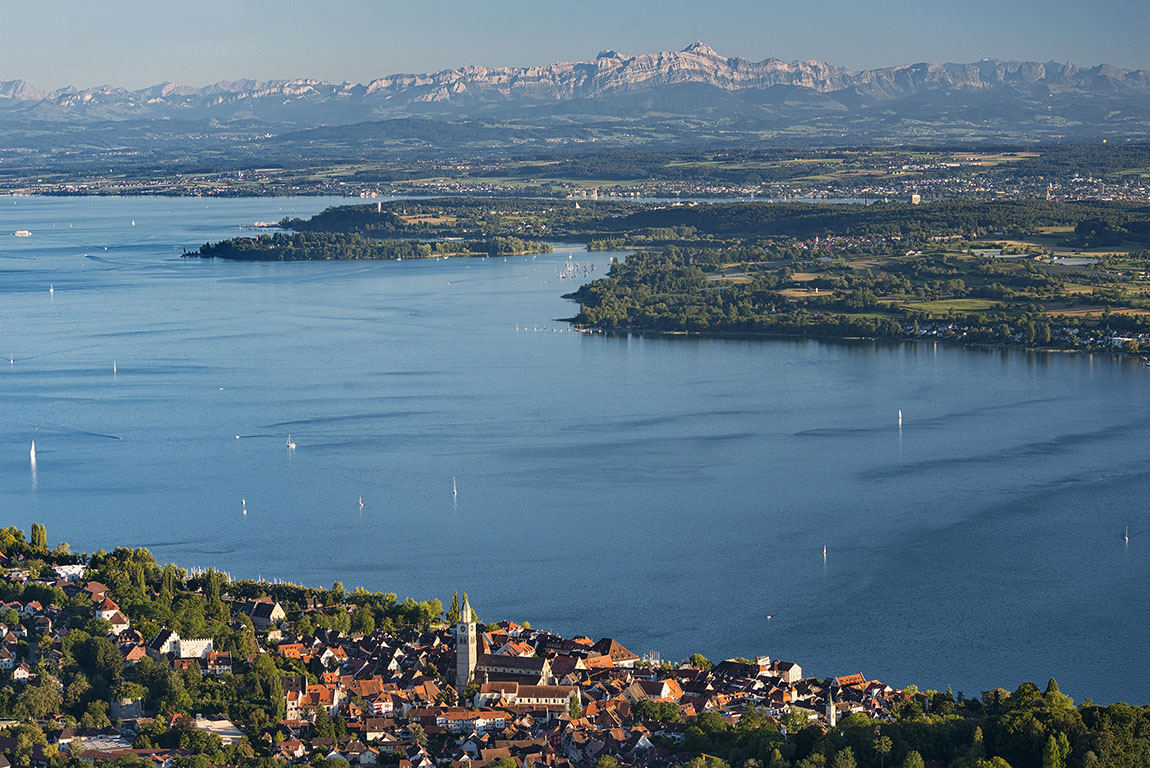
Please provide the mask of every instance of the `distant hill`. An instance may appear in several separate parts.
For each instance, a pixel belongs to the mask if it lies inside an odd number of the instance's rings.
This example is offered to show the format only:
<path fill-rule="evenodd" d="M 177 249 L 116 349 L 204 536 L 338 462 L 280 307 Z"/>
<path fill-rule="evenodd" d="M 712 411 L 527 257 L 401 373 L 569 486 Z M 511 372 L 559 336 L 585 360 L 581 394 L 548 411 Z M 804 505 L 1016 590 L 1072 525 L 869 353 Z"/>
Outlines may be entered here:
<path fill-rule="evenodd" d="M 1070 63 L 987 60 L 967 64 L 923 63 L 856 71 L 817 61 L 750 60 L 723 56 L 699 42 L 680 51 L 633 55 L 606 50 L 590 61 L 556 63 L 542 67 L 465 67 L 426 74 L 394 74 L 363 83 L 334 83 L 316 80 L 227 81 L 200 88 L 165 83 L 136 91 L 111 86 L 43 92 L 20 80 L 0 81 L 0 146 L 22 146 L 14 138 L 65 125 L 174 121 L 211 133 L 223 125 L 243 125 L 246 134 L 298 132 L 290 140 L 324 141 L 324 134 L 298 135 L 308 129 L 413 118 L 443 121 L 515 121 L 537 127 L 554 127 L 539 139 L 572 138 L 578 126 L 619 119 L 670 121 L 687 117 L 701 122 L 674 130 L 702 134 L 710 130 L 790 132 L 801 138 L 833 137 L 839 141 L 993 138 L 1016 140 L 1079 140 L 1098 136 L 1145 137 L 1150 135 L 1150 70 L 1123 70 L 1104 64 L 1083 69 Z M 339 132 L 332 141 L 366 141 L 378 137 L 375 129 Z M 466 131 L 476 141 L 508 142 L 502 131 Z"/>

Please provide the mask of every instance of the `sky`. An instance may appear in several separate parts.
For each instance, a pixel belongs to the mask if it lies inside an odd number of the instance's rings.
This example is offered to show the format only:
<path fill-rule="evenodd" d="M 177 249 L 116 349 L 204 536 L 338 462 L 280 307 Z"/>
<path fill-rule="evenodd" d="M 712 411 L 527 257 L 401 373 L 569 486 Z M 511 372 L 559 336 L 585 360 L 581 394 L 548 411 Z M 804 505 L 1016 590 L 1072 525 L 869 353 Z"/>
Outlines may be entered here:
<path fill-rule="evenodd" d="M 85 0 L 0 0 L 0 81 L 22 79 L 41 89 L 110 85 L 138 88 L 166 81 L 198 86 L 222 80 L 300 78 L 361 82 L 396 72 L 427 72 L 467 65 L 529 66 L 593 58 L 602 49 L 641 53 L 680 49 L 698 40 L 724 55 L 748 58 L 815 59 L 856 69 L 929 61 L 969 62 L 984 58 L 1072 62 L 1084 67 L 1103 62 L 1126 68 L 1150 68 L 1150 0 L 757 0 L 565 0 L 411 0 L 402 3 L 389 0 Z"/>

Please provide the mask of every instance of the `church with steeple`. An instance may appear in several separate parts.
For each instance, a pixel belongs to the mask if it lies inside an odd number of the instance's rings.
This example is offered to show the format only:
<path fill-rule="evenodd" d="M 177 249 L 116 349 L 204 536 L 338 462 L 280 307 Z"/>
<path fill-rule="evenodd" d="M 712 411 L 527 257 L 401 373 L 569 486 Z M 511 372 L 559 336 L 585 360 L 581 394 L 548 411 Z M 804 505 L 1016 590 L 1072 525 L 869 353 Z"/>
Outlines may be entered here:
<path fill-rule="evenodd" d="M 459 621 L 456 627 L 455 637 L 456 645 L 456 671 L 455 680 L 457 692 L 462 696 L 470 682 L 477 666 L 478 655 L 476 622 L 466 594 L 465 594 Z"/>

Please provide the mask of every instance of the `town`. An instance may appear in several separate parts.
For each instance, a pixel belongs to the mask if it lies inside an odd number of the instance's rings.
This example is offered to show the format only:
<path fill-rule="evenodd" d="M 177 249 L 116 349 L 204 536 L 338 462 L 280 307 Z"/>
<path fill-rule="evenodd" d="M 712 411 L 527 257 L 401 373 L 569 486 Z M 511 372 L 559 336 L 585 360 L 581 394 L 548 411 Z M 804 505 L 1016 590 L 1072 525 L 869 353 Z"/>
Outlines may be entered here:
<path fill-rule="evenodd" d="M 221 197 L 323 195 L 368 198 L 395 196 L 529 197 L 586 200 L 774 200 L 888 202 L 920 196 L 925 200 L 1092 200 L 1150 202 L 1145 144 L 1126 144 L 1112 147 L 1084 148 L 1037 145 L 996 152 L 940 148 L 895 150 L 864 147 L 799 151 L 758 157 L 745 151 L 704 152 L 683 150 L 666 153 L 647 151 L 621 162 L 605 149 L 589 155 L 551 150 L 529 157 L 487 151 L 478 155 L 389 158 L 350 162 L 338 159 L 302 163 L 297 159 L 269 157 L 221 170 L 152 167 L 139 153 L 116 148 L 93 156 L 95 162 L 77 166 L 69 153 L 41 155 L 0 146 L 0 195 L 150 195 Z"/>
<path fill-rule="evenodd" d="M 952 692 L 899 690 L 862 674 L 812 675 L 797 662 L 761 656 L 712 662 L 697 654 L 679 663 L 639 656 L 613 637 L 565 637 L 510 620 L 481 623 L 466 595 L 453 594 L 450 606 L 343 588 L 311 589 L 280 582 L 233 580 L 218 571 L 159 566 L 147 550 L 123 548 L 82 557 L 63 543 L 49 551 L 44 526 L 34 525 L 30 543 L 18 528 L 0 529 L 0 639 L 0 715 L 6 716 L 0 749 L 10 765 L 57 766 L 97 763 L 164 768 L 218 765 L 394 765 L 404 768 L 651 767 L 736 765 L 765 768 L 866 765 L 891 758 L 903 765 L 985 765 L 1031 764 L 979 761 L 991 752 L 997 715 L 1041 717 L 1046 710 L 1079 713 L 1051 680 L 1044 693 L 1030 682 L 1013 692 L 995 689 L 974 700 Z M 1072 748 L 1063 733 L 1051 731 L 1014 747 L 1005 736 L 997 749 Z M 1084 717 L 1097 719 L 1096 707 L 1083 705 Z"/>

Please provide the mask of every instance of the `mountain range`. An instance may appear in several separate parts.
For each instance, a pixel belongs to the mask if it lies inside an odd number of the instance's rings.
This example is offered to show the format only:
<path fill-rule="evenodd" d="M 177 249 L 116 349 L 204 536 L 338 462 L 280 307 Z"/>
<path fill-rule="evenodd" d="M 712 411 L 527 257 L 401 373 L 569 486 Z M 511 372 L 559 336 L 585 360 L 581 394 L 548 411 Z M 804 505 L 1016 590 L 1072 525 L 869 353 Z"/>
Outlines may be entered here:
<path fill-rule="evenodd" d="M 1150 70 L 1123 70 L 1105 64 L 1083 69 L 1069 63 L 987 60 L 965 64 L 923 63 L 856 71 L 817 61 L 788 62 L 773 58 L 757 62 L 738 57 L 723 57 L 701 42 L 679 51 L 634 56 L 604 50 L 594 60 L 537 67 L 495 68 L 472 66 L 426 74 L 395 74 L 364 83 L 335 83 L 311 79 L 262 81 L 239 80 L 194 87 L 165 83 L 138 90 L 108 86 L 41 91 L 21 80 L 0 81 L 0 111 L 35 120 L 127 119 L 135 118 L 224 119 L 250 118 L 321 125 L 389 117 L 448 113 L 467 116 L 519 107 L 544 107 L 573 102 L 615 102 L 625 97 L 650 96 L 685 86 L 737 95 L 783 89 L 803 94 L 829 96 L 847 104 L 877 104 L 894 102 L 928 92 L 974 95 L 1001 92 L 1022 97 L 1048 98 L 1061 93 L 1108 97 L 1150 97 Z M 682 109 L 707 101 L 703 93 L 683 100 Z"/>
<path fill-rule="evenodd" d="M 34 166 L 50 155 L 81 163 L 92 148 L 153 163 L 172 158 L 233 158 L 245 162 L 388 157 L 397 153 L 436 154 L 546 149 L 575 144 L 602 147 L 735 145 L 766 141 L 782 144 L 863 144 L 880 142 L 1093 141 L 1101 138 L 1150 139 L 1150 71 L 1121 69 L 1105 64 L 1084 68 L 1069 63 L 986 60 L 968 64 L 922 63 L 855 71 L 819 61 L 751 60 L 722 56 L 701 42 L 679 51 L 634 55 L 605 50 L 592 60 L 535 67 L 465 67 L 424 74 L 395 74 L 360 83 L 334 83 L 315 79 L 223 81 L 202 88 L 165 83 L 137 90 L 109 86 L 42 91 L 21 80 L 0 81 L 0 150 L 14 154 L 8 165 Z"/>

